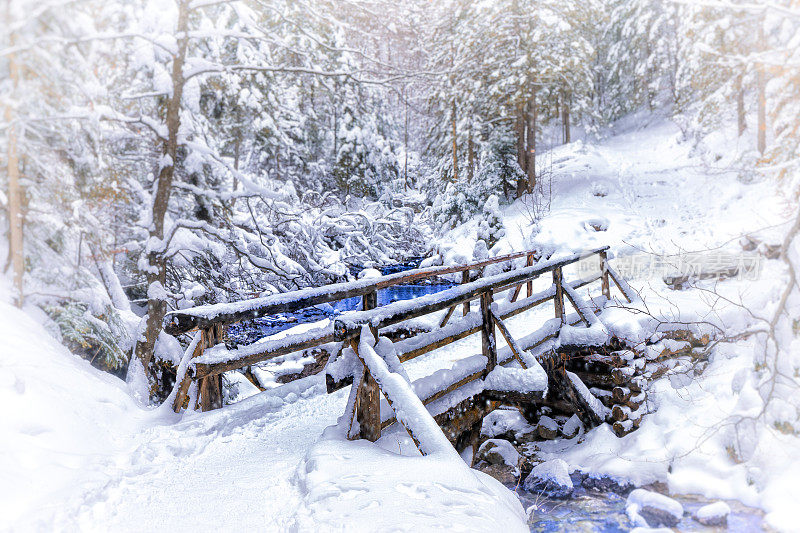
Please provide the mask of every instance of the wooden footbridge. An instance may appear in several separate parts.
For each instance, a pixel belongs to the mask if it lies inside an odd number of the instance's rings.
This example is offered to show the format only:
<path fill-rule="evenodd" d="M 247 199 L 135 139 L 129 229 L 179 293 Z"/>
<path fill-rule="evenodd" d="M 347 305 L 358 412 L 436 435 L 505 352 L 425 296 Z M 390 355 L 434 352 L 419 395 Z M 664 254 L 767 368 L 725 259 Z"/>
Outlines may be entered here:
<path fill-rule="evenodd" d="M 171 313 L 166 318 L 165 330 L 173 335 L 195 331 L 190 351 L 192 360 L 183 362 L 173 406 L 177 412 L 191 404 L 205 410 L 222 407 L 221 374 L 291 354 L 320 353 L 330 355 L 324 368 L 329 394 L 353 383 L 344 418 L 349 438 L 364 438 L 375 442 L 390 425 L 400 421 L 423 453 L 430 453 L 430 428 L 434 420 L 456 448 L 464 448 L 478 434 L 483 417 L 501 404 L 515 406 L 531 417 L 544 407 L 557 412 L 576 413 L 587 427 L 610 421 L 619 435 L 636 426 L 637 392 L 641 391 L 626 360 L 623 343 L 611 335 L 596 315 L 610 298 L 611 281 L 629 302 L 636 296 L 610 266 L 606 247 L 560 257 L 541 258 L 536 251 L 524 251 L 462 265 L 423 268 L 380 277 L 301 290 L 233 303 L 202 306 Z M 241 347 L 226 344 L 226 327 L 238 322 L 351 298 L 361 297 L 361 310 L 341 314 L 326 325 L 300 333 L 275 335 Z M 474 334 L 481 335 L 482 353 L 458 359 L 453 365 L 411 382 L 402 364 Z M 377 292 L 392 286 L 460 273 L 461 283 L 438 293 L 378 306 Z M 539 324 L 530 324 L 530 334 L 514 338 L 506 324 L 507 319 L 553 300 L 554 318 Z M 564 268 L 590 258 L 599 259 L 599 271 L 584 279 L 565 280 Z M 588 301 L 579 295 L 578 289 L 599 284 L 599 294 Z M 553 276 L 548 289 L 533 293 L 534 279 Z M 430 314 L 444 311 L 444 316 L 431 328 Z M 499 273 L 483 276 L 484 269 L 490 265 Z M 504 338 L 506 346 L 498 348 L 496 331 Z M 564 301 L 569 302 L 576 312 L 568 314 Z"/>

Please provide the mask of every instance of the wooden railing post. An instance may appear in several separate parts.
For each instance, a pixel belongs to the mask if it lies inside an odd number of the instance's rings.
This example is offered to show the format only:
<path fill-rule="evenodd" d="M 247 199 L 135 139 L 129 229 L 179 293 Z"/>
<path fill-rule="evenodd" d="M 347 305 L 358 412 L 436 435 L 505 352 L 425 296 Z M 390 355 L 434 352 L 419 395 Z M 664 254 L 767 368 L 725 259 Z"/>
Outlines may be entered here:
<path fill-rule="evenodd" d="M 607 298 L 605 299 L 610 299 L 610 289 L 608 268 L 607 261 L 607 251 L 603 251 L 599 253 L 602 279 L 602 294 Z"/>
<path fill-rule="evenodd" d="M 221 408 L 223 399 L 222 390 L 222 374 L 201 378 L 198 382 L 198 402 L 201 411 L 209 411 L 215 409 Z M 225 325 L 221 324 L 217 324 L 203 331 L 203 339 L 201 339 L 202 350 L 209 348 L 224 341 Z"/>
<path fill-rule="evenodd" d="M 534 254 L 530 252 L 527 256 L 526 265 L 528 267 L 532 266 L 534 261 Z M 527 282 L 527 297 L 531 297 L 533 293 L 533 285 L 532 280 Z"/>
<path fill-rule="evenodd" d="M 222 407 L 222 387 L 221 374 L 198 379 L 198 406 L 203 412 Z M 200 337 L 192 355 L 192 359 L 200 357 L 206 348 L 212 347 L 222 341 L 226 327 L 223 323 L 199 330 Z M 190 407 L 186 404 L 189 388 L 193 380 L 191 369 L 188 369 L 180 384 L 173 405 L 173 410 L 179 413 L 183 408 Z"/>
<path fill-rule="evenodd" d="M 462 276 L 461 283 L 464 284 L 469 283 L 470 272 L 468 268 L 467 270 L 462 271 Z M 462 316 L 467 316 L 470 311 L 470 302 L 464 302 L 462 309 Z"/>
<path fill-rule="evenodd" d="M 484 377 L 496 367 L 497 363 L 497 348 L 495 334 L 495 326 L 491 308 L 493 299 L 493 293 L 491 289 L 480 294 L 480 306 L 482 321 L 481 329 L 482 335 L 482 354 L 487 357 L 487 365 L 483 375 Z"/>
<path fill-rule="evenodd" d="M 352 385 L 358 387 L 356 402 L 356 418 L 359 424 L 361 437 L 373 442 L 380 438 L 381 430 L 380 403 L 380 395 L 378 385 L 365 366 L 363 378 L 359 384 Z M 366 311 L 377 307 L 377 292 L 372 292 L 362 296 L 362 309 Z M 351 341 L 351 346 L 358 355 L 358 347 L 360 340 L 360 334 Z M 373 326 L 369 326 L 373 336 L 377 341 L 378 335 L 378 329 Z"/>
<path fill-rule="evenodd" d="M 562 283 L 563 279 L 563 275 L 561 267 L 556 267 L 553 271 L 553 283 L 555 287 L 554 307 L 555 311 L 555 316 L 560 319 L 562 324 L 566 322 L 565 318 L 564 303 L 564 297 Z"/>

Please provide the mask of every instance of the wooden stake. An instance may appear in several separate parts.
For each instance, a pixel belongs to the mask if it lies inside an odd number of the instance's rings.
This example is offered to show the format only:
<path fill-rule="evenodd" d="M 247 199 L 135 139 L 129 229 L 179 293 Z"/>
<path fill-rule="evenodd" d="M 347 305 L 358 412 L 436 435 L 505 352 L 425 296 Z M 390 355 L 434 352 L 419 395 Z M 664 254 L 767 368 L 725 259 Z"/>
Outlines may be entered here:
<path fill-rule="evenodd" d="M 587 318 L 584 314 L 583 311 L 577 303 L 573 298 L 570 292 L 564 291 L 564 292 L 579 316 L 588 328 L 590 324 Z M 563 287 L 563 281 L 562 279 L 562 289 Z"/>
<path fill-rule="evenodd" d="M 486 291 L 480 295 L 480 304 L 482 320 L 481 330 L 482 332 L 482 349 L 483 355 L 487 357 L 487 366 L 484 373 L 484 377 L 496 367 L 497 363 L 497 351 L 493 316 L 491 308 L 492 302 L 492 291 Z"/>
<path fill-rule="evenodd" d="M 563 280 L 563 274 L 560 266 L 553 270 L 553 282 L 556 292 L 554 300 L 555 316 L 560 319 L 562 324 L 565 323 L 564 302 L 564 297 L 562 284 Z"/>
<path fill-rule="evenodd" d="M 527 254 L 526 266 L 533 266 L 534 258 L 534 254 L 532 253 Z M 532 280 L 527 282 L 527 297 L 531 297 L 533 293 L 533 287 Z"/>
<path fill-rule="evenodd" d="M 448 322 L 451 316 L 455 310 L 457 306 L 453 306 L 448 309 L 448 310 L 446 314 L 442 320 L 439 325 L 440 328 L 445 326 Z"/>
<path fill-rule="evenodd" d="M 356 418 L 359 424 L 361 437 L 373 442 L 380 438 L 381 431 L 380 420 L 380 394 L 379 387 L 365 365 L 363 379 L 359 385 L 358 394 L 356 400 Z M 362 306 L 364 310 L 374 309 L 377 305 L 377 292 L 371 292 L 362 297 Z M 360 335 L 351 340 L 351 347 L 358 356 L 358 346 L 360 339 Z M 377 341 L 378 335 L 377 327 L 369 326 L 373 336 Z"/>
<path fill-rule="evenodd" d="M 470 270 L 465 270 L 462 272 L 462 276 L 461 283 L 464 284 L 469 283 Z M 470 311 L 470 302 L 464 302 L 462 309 L 462 316 L 467 316 Z"/>
<path fill-rule="evenodd" d="M 607 298 L 605 299 L 610 299 L 610 290 L 608 269 L 607 260 L 607 253 L 608 252 L 604 251 L 599 253 L 600 260 L 601 264 L 602 288 L 602 294 Z"/>
<path fill-rule="evenodd" d="M 507 327 L 497 314 L 492 311 L 492 316 L 497 326 L 512 352 L 515 359 L 519 362 L 523 369 L 527 369 L 527 366 L 522 357 L 522 351 L 515 340 L 511 335 Z"/>

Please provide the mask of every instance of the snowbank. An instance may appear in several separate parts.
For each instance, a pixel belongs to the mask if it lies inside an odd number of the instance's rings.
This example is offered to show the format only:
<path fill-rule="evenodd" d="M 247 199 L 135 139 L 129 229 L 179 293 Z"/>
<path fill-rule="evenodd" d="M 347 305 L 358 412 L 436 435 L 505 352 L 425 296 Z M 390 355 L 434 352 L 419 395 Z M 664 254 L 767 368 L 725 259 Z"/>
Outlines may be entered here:
<path fill-rule="evenodd" d="M 329 428 L 320 442 L 313 446 L 298 469 L 297 482 L 304 496 L 295 526 L 301 531 L 348 531 L 357 530 L 380 531 L 429 531 L 434 530 L 527 532 L 526 515 L 517 497 L 500 483 L 487 475 L 469 468 L 461 461 L 442 460 L 441 456 L 419 456 L 410 440 L 397 440 L 397 452 L 387 450 L 363 440 L 347 441 L 333 428 Z"/>
<path fill-rule="evenodd" d="M 147 414 L 131 398 L 123 381 L 97 370 L 59 344 L 37 323 L 22 311 L 0 301 L 0 337 L 3 341 L 0 351 L 0 404 L 2 408 L 2 436 L 0 446 L 0 529 L 4 529 L 3 524 L 19 528 L 44 527 L 57 502 L 72 497 L 77 486 L 95 483 L 104 478 L 106 470 L 115 467 L 117 455 L 130 451 L 130 438 L 142 429 Z"/>

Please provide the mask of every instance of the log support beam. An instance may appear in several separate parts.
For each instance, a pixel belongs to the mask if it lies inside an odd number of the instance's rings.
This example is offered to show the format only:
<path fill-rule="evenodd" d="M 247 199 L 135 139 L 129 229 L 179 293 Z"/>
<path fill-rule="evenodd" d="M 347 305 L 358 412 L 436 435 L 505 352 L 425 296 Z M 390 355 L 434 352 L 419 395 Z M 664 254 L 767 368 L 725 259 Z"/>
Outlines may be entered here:
<path fill-rule="evenodd" d="M 480 305 L 482 321 L 481 325 L 482 339 L 482 353 L 487 359 L 487 365 L 484 374 L 484 378 L 497 366 L 497 348 L 494 327 L 494 322 L 492 310 L 492 292 L 490 290 L 480 294 Z"/>
<path fill-rule="evenodd" d="M 365 366 L 363 377 L 359 385 L 356 401 L 356 419 L 359 425 L 360 437 L 373 442 L 379 439 L 381 433 L 380 398 L 380 392 L 379 387 L 367 368 Z M 377 308 L 377 292 L 367 293 L 362 298 L 362 309 L 367 310 Z M 357 355 L 360 335 L 351 340 L 351 347 Z M 373 326 L 369 326 L 374 339 L 378 339 L 378 330 Z"/>
<path fill-rule="evenodd" d="M 555 313 L 555 317 L 560 319 L 563 325 L 566 321 L 564 306 L 564 293 L 562 284 L 563 282 L 563 273 L 561 268 L 558 267 L 553 270 L 553 283 L 555 287 L 554 307 Z"/>

